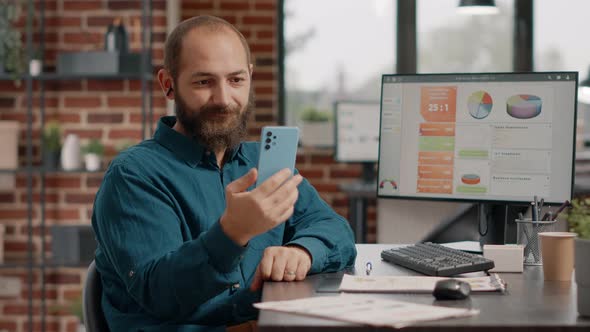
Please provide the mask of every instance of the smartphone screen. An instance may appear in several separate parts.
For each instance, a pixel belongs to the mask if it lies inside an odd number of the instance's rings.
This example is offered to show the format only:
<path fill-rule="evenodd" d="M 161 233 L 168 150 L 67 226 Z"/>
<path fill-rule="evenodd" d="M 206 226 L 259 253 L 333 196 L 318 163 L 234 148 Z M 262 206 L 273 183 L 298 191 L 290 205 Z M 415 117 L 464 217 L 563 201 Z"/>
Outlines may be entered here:
<path fill-rule="evenodd" d="M 274 126 L 267 126 L 262 128 L 261 135 L 259 160 L 258 161 L 258 176 L 256 186 L 260 185 L 267 179 L 282 169 L 287 168 L 291 169 L 292 173 L 294 172 L 299 136 L 299 129 L 296 127 Z"/>

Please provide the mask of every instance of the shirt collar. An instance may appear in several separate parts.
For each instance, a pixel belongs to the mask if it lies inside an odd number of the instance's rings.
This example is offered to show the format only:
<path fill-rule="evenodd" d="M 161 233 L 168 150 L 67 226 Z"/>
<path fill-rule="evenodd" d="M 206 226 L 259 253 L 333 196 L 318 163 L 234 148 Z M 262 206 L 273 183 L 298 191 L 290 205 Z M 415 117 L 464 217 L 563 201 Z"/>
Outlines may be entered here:
<path fill-rule="evenodd" d="M 196 167 L 200 162 L 205 161 L 209 158 L 215 160 L 214 156 L 209 156 L 209 152 L 206 147 L 201 144 L 197 141 L 182 134 L 172 128 L 176 122 L 176 116 L 164 116 L 159 120 L 156 131 L 154 135 L 154 140 L 166 148 L 174 153 L 192 167 Z M 229 161 L 239 158 L 241 161 L 249 162 L 249 159 L 245 155 L 242 148 L 242 142 L 237 147 L 231 150 L 229 154 L 230 158 Z"/>

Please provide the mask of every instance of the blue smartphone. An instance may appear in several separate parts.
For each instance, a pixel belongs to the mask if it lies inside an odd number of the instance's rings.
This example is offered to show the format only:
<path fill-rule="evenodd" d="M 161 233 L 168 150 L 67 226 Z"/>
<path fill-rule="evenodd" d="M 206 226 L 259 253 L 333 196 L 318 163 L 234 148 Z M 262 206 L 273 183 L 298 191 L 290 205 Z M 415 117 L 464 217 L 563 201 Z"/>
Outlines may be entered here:
<path fill-rule="evenodd" d="M 285 168 L 291 169 L 292 173 L 294 172 L 299 136 L 299 129 L 296 127 L 274 126 L 264 126 L 261 132 L 260 151 L 258 163 L 258 177 L 256 183 L 256 188 L 267 179 L 279 171 Z"/>

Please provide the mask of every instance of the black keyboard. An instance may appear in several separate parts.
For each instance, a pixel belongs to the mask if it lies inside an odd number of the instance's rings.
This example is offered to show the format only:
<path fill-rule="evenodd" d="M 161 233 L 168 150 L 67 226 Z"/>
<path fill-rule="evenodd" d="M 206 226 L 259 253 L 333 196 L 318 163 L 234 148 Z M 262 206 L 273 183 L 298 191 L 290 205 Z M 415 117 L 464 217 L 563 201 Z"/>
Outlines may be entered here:
<path fill-rule="evenodd" d="M 381 252 L 382 259 L 388 262 L 393 263 L 424 274 L 434 276 L 450 276 L 458 274 L 471 272 L 484 271 L 494 268 L 494 261 L 481 256 L 446 247 L 438 244 L 427 242 L 396 248 L 388 249 Z"/>

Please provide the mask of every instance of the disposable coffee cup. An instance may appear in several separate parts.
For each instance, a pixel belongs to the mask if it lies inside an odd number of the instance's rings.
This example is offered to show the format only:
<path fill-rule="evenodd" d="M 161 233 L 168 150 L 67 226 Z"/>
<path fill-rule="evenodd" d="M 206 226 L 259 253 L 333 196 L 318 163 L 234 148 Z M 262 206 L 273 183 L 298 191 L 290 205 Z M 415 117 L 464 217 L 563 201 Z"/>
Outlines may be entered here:
<path fill-rule="evenodd" d="M 541 244 L 541 248 L 543 264 L 544 279 L 550 281 L 571 281 L 574 265 L 574 238 L 576 237 L 576 233 L 564 232 L 541 232 L 539 236 Z"/>

